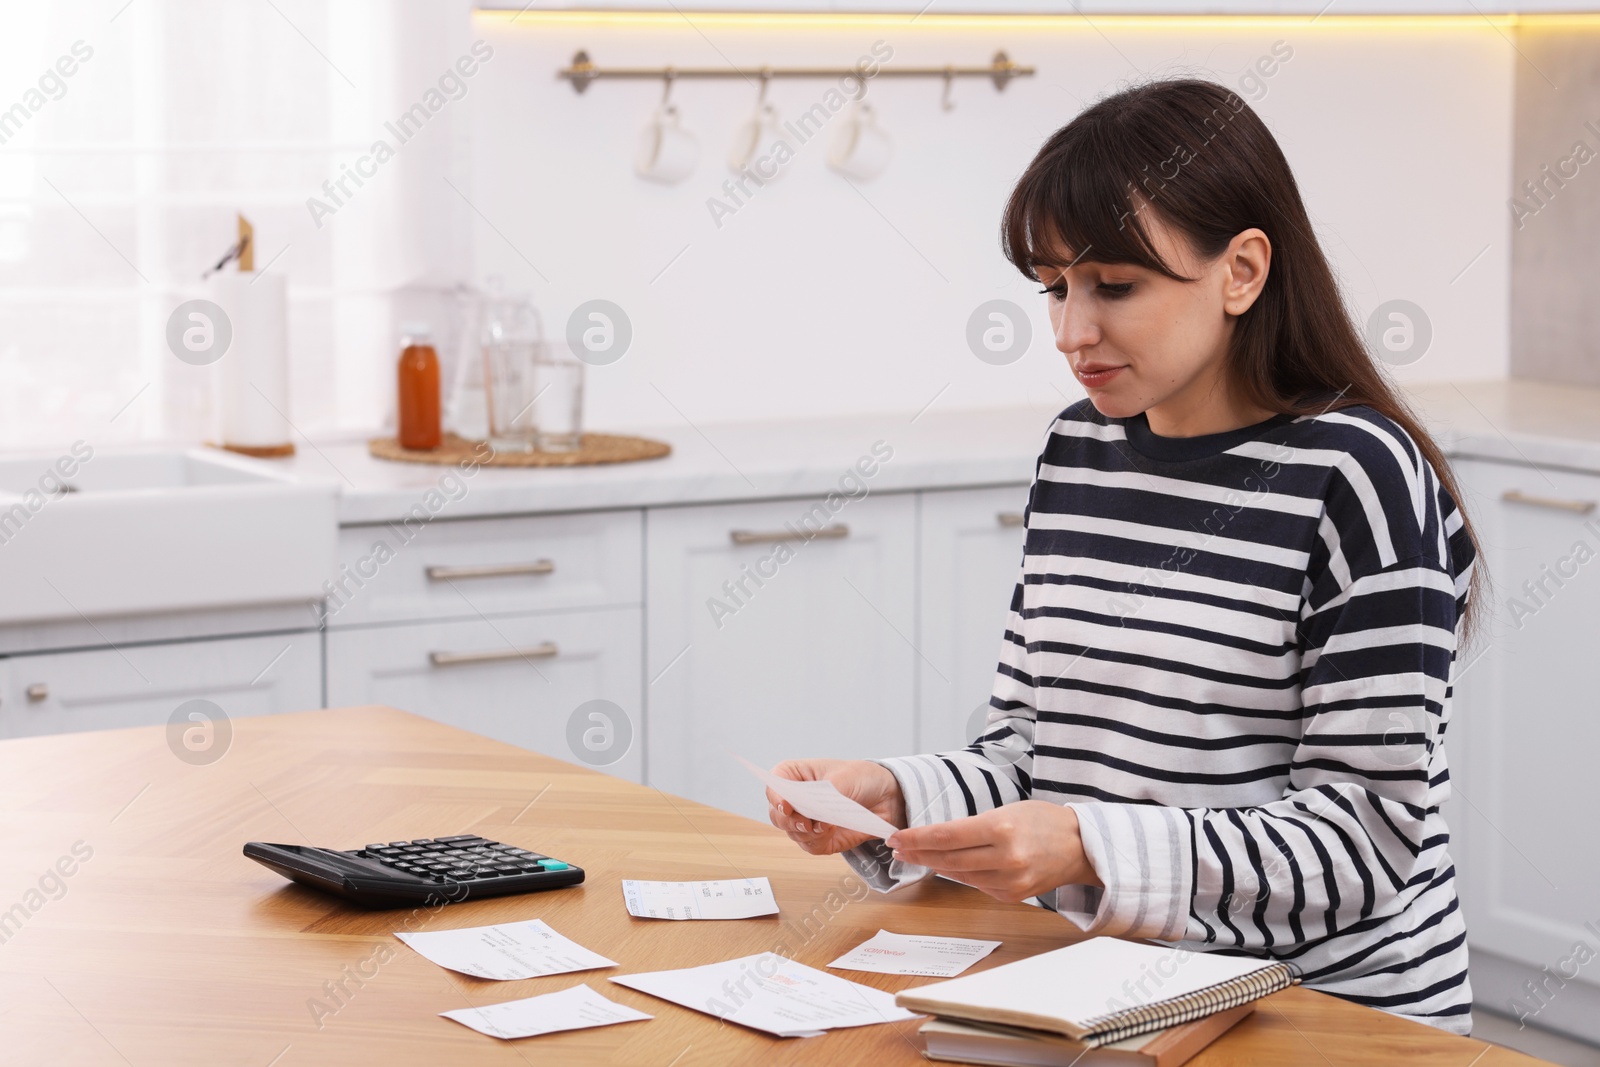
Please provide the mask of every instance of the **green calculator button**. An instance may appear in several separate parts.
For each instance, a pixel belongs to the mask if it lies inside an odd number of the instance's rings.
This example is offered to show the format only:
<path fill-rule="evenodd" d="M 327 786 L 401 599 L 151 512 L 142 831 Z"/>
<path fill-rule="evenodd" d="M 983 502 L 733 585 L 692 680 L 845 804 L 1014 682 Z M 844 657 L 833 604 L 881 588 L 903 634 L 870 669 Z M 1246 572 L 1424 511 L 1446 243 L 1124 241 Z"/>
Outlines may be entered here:
<path fill-rule="evenodd" d="M 569 865 L 562 861 L 546 858 L 537 861 L 540 866 L 547 870 L 558 871 L 569 869 Z"/>

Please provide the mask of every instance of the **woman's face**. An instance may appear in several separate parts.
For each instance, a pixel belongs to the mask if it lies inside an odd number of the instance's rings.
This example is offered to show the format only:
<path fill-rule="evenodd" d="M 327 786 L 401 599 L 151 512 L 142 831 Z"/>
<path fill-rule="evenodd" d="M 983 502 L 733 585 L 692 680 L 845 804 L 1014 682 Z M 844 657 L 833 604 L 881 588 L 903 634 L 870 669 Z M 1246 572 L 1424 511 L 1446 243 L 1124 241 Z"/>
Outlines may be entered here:
<path fill-rule="evenodd" d="M 1235 317 L 1250 307 L 1264 282 L 1271 249 L 1263 232 L 1254 228 L 1237 235 L 1223 253 L 1208 262 L 1197 255 L 1188 240 L 1147 209 L 1143 222 L 1161 259 L 1189 281 L 1177 280 L 1132 264 L 1105 264 L 1084 259 L 1037 269 L 1045 285 L 1055 341 L 1096 408 L 1107 417 L 1127 417 L 1148 411 L 1152 430 L 1178 436 L 1214 432 L 1213 423 L 1230 423 L 1255 413 L 1235 411 L 1223 373 Z"/>

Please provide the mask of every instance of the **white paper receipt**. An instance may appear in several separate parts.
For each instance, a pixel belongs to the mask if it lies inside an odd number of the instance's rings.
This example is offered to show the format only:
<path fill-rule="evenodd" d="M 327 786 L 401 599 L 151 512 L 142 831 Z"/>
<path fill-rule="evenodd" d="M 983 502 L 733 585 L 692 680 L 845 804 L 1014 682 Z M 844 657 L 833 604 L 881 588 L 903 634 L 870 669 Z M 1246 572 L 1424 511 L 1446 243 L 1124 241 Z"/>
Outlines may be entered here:
<path fill-rule="evenodd" d="M 737 759 L 769 788 L 790 804 L 795 810 L 811 819 L 883 839 L 895 832 L 897 828 L 859 803 L 845 796 L 829 781 L 799 781 L 781 778 L 736 754 Z"/>
<path fill-rule="evenodd" d="M 632 1021 L 649 1020 L 652 1016 L 605 998 L 586 985 L 579 985 L 558 992 L 476 1008 L 451 1010 L 439 1014 L 489 1036 L 504 1039 L 516 1039 L 562 1031 L 597 1027 Z"/>
<path fill-rule="evenodd" d="M 691 919 L 740 919 L 775 914 L 779 912 L 769 880 L 765 877 L 758 878 L 680 882 L 622 880 L 622 887 L 627 910 L 634 917 L 680 920 Z"/>
<path fill-rule="evenodd" d="M 875 936 L 828 964 L 829 968 L 892 974 L 927 976 L 945 978 L 954 977 L 993 951 L 1002 942 L 996 941 L 906 935 L 880 930 Z"/>
<path fill-rule="evenodd" d="M 669 971 L 612 976 L 614 982 L 731 1022 L 785 1037 L 815 1036 L 829 1029 L 917 1019 L 914 1014 L 896 1006 L 893 994 L 842 979 L 769 952 L 714 964 Z"/>
<path fill-rule="evenodd" d="M 615 962 L 580 946 L 556 932 L 540 919 L 521 922 L 434 932 L 409 933 L 396 932 L 396 936 L 417 952 L 437 965 L 466 974 L 487 979 L 514 980 L 614 966 Z"/>

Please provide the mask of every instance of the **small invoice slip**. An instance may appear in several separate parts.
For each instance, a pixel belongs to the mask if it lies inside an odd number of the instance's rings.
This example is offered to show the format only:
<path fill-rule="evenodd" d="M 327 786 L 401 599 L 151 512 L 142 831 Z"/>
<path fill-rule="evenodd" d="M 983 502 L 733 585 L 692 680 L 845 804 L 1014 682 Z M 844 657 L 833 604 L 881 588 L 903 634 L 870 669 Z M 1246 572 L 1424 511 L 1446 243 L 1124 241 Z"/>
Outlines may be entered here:
<path fill-rule="evenodd" d="M 786 801 L 797 811 L 808 818 L 883 839 L 895 832 L 897 828 L 859 803 L 845 796 L 829 781 L 799 781 L 781 778 L 736 754 L 735 758 L 768 787 Z"/>
<path fill-rule="evenodd" d="M 622 888 L 627 909 L 635 917 L 681 920 L 690 919 L 739 919 L 779 913 L 771 885 L 766 877 L 759 878 L 678 882 L 622 880 Z"/>
<path fill-rule="evenodd" d="M 918 1017 L 894 1004 L 894 994 L 867 987 L 795 962 L 770 952 L 692 968 L 611 977 L 611 981 L 728 1021 L 784 1037 L 817 1036 L 829 1029 L 910 1020 Z"/>
<path fill-rule="evenodd" d="M 993 951 L 1002 942 L 996 941 L 906 935 L 880 930 L 875 936 L 828 964 L 829 968 L 883 973 L 947 978 L 954 977 Z"/>
<path fill-rule="evenodd" d="M 556 932 L 540 919 L 521 922 L 443 931 L 414 933 L 396 932 L 395 936 L 426 958 L 443 967 L 481 978 L 500 980 L 515 980 L 612 966 L 616 963 L 573 942 Z"/>
<path fill-rule="evenodd" d="M 652 1016 L 605 998 L 586 985 L 579 985 L 558 992 L 476 1008 L 451 1010 L 439 1014 L 489 1036 L 504 1039 L 515 1039 L 562 1031 L 603 1026 L 632 1021 L 649 1020 Z"/>

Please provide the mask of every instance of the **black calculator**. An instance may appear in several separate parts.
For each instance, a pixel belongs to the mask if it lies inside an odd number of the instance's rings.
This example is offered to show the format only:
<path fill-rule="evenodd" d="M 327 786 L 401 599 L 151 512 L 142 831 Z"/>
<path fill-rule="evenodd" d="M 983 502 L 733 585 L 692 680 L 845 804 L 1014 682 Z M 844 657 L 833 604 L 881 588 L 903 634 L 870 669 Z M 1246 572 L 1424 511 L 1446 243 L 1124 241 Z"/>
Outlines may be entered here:
<path fill-rule="evenodd" d="M 242 853 L 286 877 L 369 907 L 387 908 L 524 893 L 573 885 L 584 881 L 583 869 L 539 853 L 469 834 L 365 845 L 364 849 L 337 850 L 295 845 L 248 842 Z"/>

